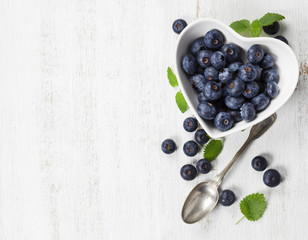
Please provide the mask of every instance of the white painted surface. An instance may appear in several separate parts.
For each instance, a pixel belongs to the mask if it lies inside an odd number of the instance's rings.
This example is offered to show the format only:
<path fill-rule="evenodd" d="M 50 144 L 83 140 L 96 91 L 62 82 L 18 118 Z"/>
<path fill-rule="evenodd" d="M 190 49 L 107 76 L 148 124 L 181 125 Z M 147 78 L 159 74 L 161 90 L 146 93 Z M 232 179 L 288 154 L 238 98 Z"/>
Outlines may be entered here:
<path fill-rule="evenodd" d="M 308 225 L 307 221 L 308 169 L 307 153 L 308 135 L 308 62 L 308 28 L 307 1 L 271 0 L 247 1 L 243 0 L 187 1 L 155 1 L 43 0 L 13 1 L 3 0 L 0 4 L 0 114 L 0 240 L 43 239 L 156 239 L 305 239 Z M 191 160 L 185 157 L 181 149 L 182 144 L 194 136 L 182 130 L 182 122 L 189 113 L 182 115 L 177 108 L 174 100 L 175 90 L 170 87 L 166 78 L 167 65 L 173 67 L 174 48 L 177 37 L 171 30 L 171 22 L 180 16 L 190 22 L 196 18 L 207 17 L 216 18 L 226 23 L 242 18 L 254 19 L 269 11 L 278 12 L 286 16 L 280 33 L 287 37 L 301 63 L 301 74 L 296 92 L 282 109 L 278 111 L 278 120 L 271 130 L 252 145 L 226 177 L 222 187 L 234 189 L 238 199 L 233 206 L 226 208 L 218 206 L 209 217 L 194 225 L 185 225 L 180 218 L 180 210 L 186 195 L 196 183 L 212 177 L 223 168 L 246 138 L 248 131 L 227 137 L 222 154 L 213 164 L 215 169 L 207 176 L 201 176 L 191 182 L 184 182 L 179 175 L 179 170 L 182 165 L 198 159 L 201 155 Z M 246 195 L 258 191 L 263 192 L 268 200 L 268 207 L 262 219 L 254 223 L 244 220 L 239 225 L 234 224 L 242 216 L 238 208 L 239 200 Z M 279 169 L 285 180 L 275 189 L 266 188 L 262 182 L 262 174 L 251 170 L 250 159 L 257 154 L 266 154 L 270 162 L 270 167 Z M 180 148 L 173 155 L 167 156 L 160 152 L 161 141 L 168 137 L 174 138 Z"/>

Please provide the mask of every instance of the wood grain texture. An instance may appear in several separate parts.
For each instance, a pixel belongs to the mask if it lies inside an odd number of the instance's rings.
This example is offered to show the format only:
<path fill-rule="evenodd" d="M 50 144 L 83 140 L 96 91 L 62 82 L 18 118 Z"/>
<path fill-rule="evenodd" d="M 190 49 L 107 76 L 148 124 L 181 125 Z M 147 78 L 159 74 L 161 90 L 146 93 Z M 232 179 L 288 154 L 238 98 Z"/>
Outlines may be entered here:
<path fill-rule="evenodd" d="M 307 1 L 268 0 L 250 1 L 241 0 L 149 1 L 47 0 L 7 1 L 0 2 L 0 80 L 0 240 L 111 239 L 226 239 L 305 239 L 308 225 L 306 200 L 308 193 L 308 106 L 308 48 Z M 170 87 L 166 78 L 167 66 L 174 67 L 174 51 L 177 35 L 172 32 L 171 25 L 174 19 L 183 18 L 190 22 L 198 18 L 209 17 L 228 23 L 241 18 L 256 19 L 269 11 L 281 13 L 286 17 L 282 25 L 280 34 L 286 36 L 300 61 L 300 78 L 296 91 L 284 107 L 279 110 L 277 122 L 270 131 L 252 145 L 226 177 L 222 187 L 233 189 L 238 198 L 233 206 L 226 208 L 218 206 L 209 217 L 194 225 L 186 225 L 181 221 L 180 212 L 184 199 L 194 185 L 212 177 L 223 168 L 247 137 L 248 131 L 235 134 L 226 138 L 223 152 L 213 164 L 214 170 L 206 176 L 200 176 L 191 182 L 184 182 L 179 175 L 180 166 L 201 159 L 201 152 L 196 158 L 188 159 L 181 150 L 183 143 L 194 136 L 182 129 L 182 122 L 190 113 L 181 114 L 174 101 L 176 91 Z M 267 209 L 262 219 L 254 223 L 244 220 L 239 225 L 234 224 L 241 216 L 238 206 L 240 200 L 246 195 L 258 191 L 264 193 L 268 201 Z M 251 170 L 250 161 L 257 153 L 268 156 L 271 168 L 277 168 L 283 176 L 283 182 L 275 189 L 266 188 L 262 181 L 262 174 Z M 177 142 L 178 150 L 169 157 L 160 152 L 161 140 L 171 137 Z"/>

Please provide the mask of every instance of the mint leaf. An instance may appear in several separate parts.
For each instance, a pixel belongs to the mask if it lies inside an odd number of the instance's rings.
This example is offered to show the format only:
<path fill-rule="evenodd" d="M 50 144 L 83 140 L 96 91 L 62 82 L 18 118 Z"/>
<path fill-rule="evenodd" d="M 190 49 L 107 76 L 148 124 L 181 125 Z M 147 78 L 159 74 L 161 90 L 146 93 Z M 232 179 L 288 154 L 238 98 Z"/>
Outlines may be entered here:
<path fill-rule="evenodd" d="M 181 112 L 183 113 L 187 111 L 188 107 L 187 103 L 182 93 L 180 91 L 178 92 L 177 93 L 175 97 L 177 105 Z"/>
<path fill-rule="evenodd" d="M 276 21 L 280 21 L 284 19 L 285 19 L 285 17 L 279 14 L 275 13 L 266 13 L 260 20 L 260 21 L 261 26 L 267 26 L 272 24 Z"/>
<path fill-rule="evenodd" d="M 261 32 L 262 28 L 260 21 L 258 19 L 254 20 L 251 24 L 251 33 L 252 37 L 259 37 Z"/>
<path fill-rule="evenodd" d="M 250 28 L 250 24 L 249 20 L 245 19 L 237 21 L 231 23 L 230 26 L 232 29 L 238 33 L 244 32 L 245 31 L 249 29 Z"/>
<path fill-rule="evenodd" d="M 203 156 L 206 159 L 210 161 L 214 160 L 221 152 L 223 147 L 223 144 L 221 140 L 215 139 L 210 139 L 210 140 L 206 146 L 205 145 Z"/>
<path fill-rule="evenodd" d="M 169 80 L 170 85 L 173 87 L 179 86 L 178 85 L 178 83 L 177 79 L 175 75 L 170 67 L 168 67 L 167 72 L 167 76 Z"/>
<path fill-rule="evenodd" d="M 239 220 L 236 224 L 240 221 L 245 217 L 250 221 L 255 221 L 261 218 L 266 208 L 266 201 L 264 195 L 259 193 L 255 193 L 247 196 L 240 202 L 240 209 L 244 216 L 244 217 Z"/>

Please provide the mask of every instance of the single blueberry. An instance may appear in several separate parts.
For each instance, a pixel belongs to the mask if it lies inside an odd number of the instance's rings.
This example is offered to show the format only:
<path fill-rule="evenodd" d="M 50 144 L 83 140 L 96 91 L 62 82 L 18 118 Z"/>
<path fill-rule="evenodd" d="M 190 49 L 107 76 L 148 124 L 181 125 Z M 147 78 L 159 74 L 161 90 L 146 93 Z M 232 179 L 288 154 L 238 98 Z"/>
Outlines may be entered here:
<path fill-rule="evenodd" d="M 184 129 L 188 132 L 193 132 L 197 129 L 198 125 L 197 119 L 195 118 L 189 117 L 185 119 L 183 123 L 183 125 Z"/>
<path fill-rule="evenodd" d="M 180 170 L 180 174 L 183 179 L 189 181 L 195 179 L 196 175 L 197 177 L 197 172 L 196 168 L 192 165 L 191 164 L 187 164 L 183 166 L 182 167 Z"/>
<path fill-rule="evenodd" d="M 195 137 L 194 135 L 195 140 L 198 144 L 202 145 L 208 142 L 209 138 L 207 134 L 203 129 L 200 129 L 195 132 Z"/>
<path fill-rule="evenodd" d="M 263 26 L 263 31 L 268 34 L 271 35 L 272 35 L 276 34 L 279 30 L 280 26 L 278 21 L 276 21 L 270 25 L 266 26 Z"/>
<path fill-rule="evenodd" d="M 225 55 L 228 62 L 230 63 L 238 61 L 240 58 L 240 50 L 239 46 L 233 43 L 229 43 L 222 46 L 221 50 Z"/>
<path fill-rule="evenodd" d="M 252 98 L 251 102 L 253 105 L 256 111 L 261 111 L 267 107 L 270 101 L 270 98 L 268 97 L 263 93 L 260 94 L 256 96 L 257 97 Z"/>
<path fill-rule="evenodd" d="M 211 103 L 206 101 L 201 103 L 197 106 L 197 113 L 200 114 L 198 115 L 204 119 L 209 120 L 210 120 L 214 119 L 217 113 L 215 106 Z"/>
<path fill-rule="evenodd" d="M 196 58 L 199 65 L 200 66 L 203 68 L 207 68 L 207 67 L 211 66 L 211 59 L 212 51 L 208 50 L 202 50 L 197 53 L 197 57 Z"/>
<path fill-rule="evenodd" d="M 224 68 L 220 70 L 219 73 L 218 78 L 221 83 L 226 83 L 233 78 L 233 72 L 228 68 Z"/>
<path fill-rule="evenodd" d="M 260 89 L 258 84 L 256 83 L 258 82 L 253 81 L 251 82 L 246 83 L 246 86 L 244 91 L 243 94 L 246 98 L 250 99 L 254 97 L 258 94 Z"/>
<path fill-rule="evenodd" d="M 257 77 L 257 71 L 254 65 L 253 65 L 249 63 L 240 67 L 238 75 L 240 79 L 246 82 L 254 81 Z"/>
<path fill-rule="evenodd" d="M 243 104 L 244 104 L 245 100 L 246 99 L 242 96 L 235 97 L 229 96 L 228 95 L 225 99 L 225 105 L 229 108 L 235 110 L 240 109 Z"/>
<path fill-rule="evenodd" d="M 220 85 L 217 82 L 213 81 L 207 81 L 203 90 L 204 96 L 208 99 L 212 101 L 218 100 L 222 95 L 222 89 Z"/>
<path fill-rule="evenodd" d="M 199 103 L 207 102 L 208 99 L 204 96 L 203 92 L 200 92 L 198 95 L 198 99 Z"/>
<path fill-rule="evenodd" d="M 218 80 L 219 73 L 218 70 L 211 66 L 209 67 L 207 67 L 204 71 L 204 73 L 205 79 L 210 81 L 214 80 L 214 81 Z"/>
<path fill-rule="evenodd" d="M 243 104 L 240 110 L 242 118 L 244 121 L 249 122 L 253 120 L 255 118 L 256 114 L 253 104 L 249 102 L 247 102 Z"/>
<path fill-rule="evenodd" d="M 205 34 L 204 39 L 204 43 L 207 48 L 215 50 L 219 49 L 224 43 L 225 40 L 224 35 L 220 31 L 216 29 L 212 29 Z"/>
<path fill-rule="evenodd" d="M 183 150 L 186 155 L 190 157 L 192 157 L 196 155 L 198 151 L 198 144 L 194 141 L 187 141 L 183 146 Z"/>
<path fill-rule="evenodd" d="M 273 81 L 278 82 L 279 76 L 278 71 L 274 68 L 268 68 L 270 69 L 266 69 L 262 71 L 262 77 L 263 81 L 267 83 L 268 82 Z"/>
<path fill-rule="evenodd" d="M 243 120 L 241 116 L 241 115 L 240 111 L 236 110 L 228 109 L 228 111 L 235 122 L 239 122 Z"/>
<path fill-rule="evenodd" d="M 215 127 L 222 131 L 224 131 L 228 130 L 233 127 L 234 123 L 234 121 L 230 114 L 231 113 L 225 112 L 219 112 L 216 116 L 214 120 L 214 123 Z"/>
<path fill-rule="evenodd" d="M 163 141 L 161 145 L 161 148 L 164 153 L 169 154 L 173 153 L 176 149 L 176 145 L 174 141 L 171 139 L 167 139 Z"/>
<path fill-rule="evenodd" d="M 195 56 L 196 56 L 198 52 L 202 50 L 206 50 L 206 48 L 204 44 L 204 37 L 201 37 L 197 39 L 192 42 L 190 46 L 190 52 Z"/>
<path fill-rule="evenodd" d="M 262 60 L 259 64 L 261 68 L 266 69 L 267 69 L 273 66 L 275 62 L 273 56 L 267 53 L 268 54 L 265 54 Z"/>
<path fill-rule="evenodd" d="M 277 83 L 273 81 L 271 81 L 267 83 L 266 88 L 266 92 L 269 97 L 273 99 L 274 98 L 278 95 L 279 91 L 279 88 Z"/>
<path fill-rule="evenodd" d="M 196 72 L 197 68 L 197 64 L 196 60 L 194 56 L 190 54 L 186 55 L 185 55 L 182 61 L 182 67 L 185 72 L 189 75 L 193 75 Z"/>
<path fill-rule="evenodd" d="M 211 63 L 212 66 L 218 70 L 219 70 L 225 67 L 226 65 L 226 58 L 224 54 L 225 53 L 219 52 L 221 51 L 215 51 L 217 52 L 213 52 L 210 59 Z"/>
<path fill-rule="evenodd" d="M 235 202 L 236 198 L 234 192 L 230 190 L 223 190 L 220 194 L 219 199 L 219 203 L 224 206 L 229 206 L 233 204 Z"/>
<path fill-rule="evenodd" d="M 245 88 L 245 84 L 241 79 L 237 78 L 236 78 L 235 79 L 228 82 L 226 86 L 227 86 L 227 91 L 228 95 L 235 97 L 240 96 L 243 92 Z"/>
<path fill-rule="evenodd" d="M 264 56 L 264 51 L 262 47 L 260 45 L 256 44 L 254 45 L 252 45 L 248 50 L 246 55 L 249 62 L 253 64 L 256 64 L 260 62 Z"/>
<path fill-rule="evenodd" d="M 280 174 L 277 170 L 274 169 L 270 169 L 266 171 L 263 176 L 263 180 L 264 184 L 268 186 L 269 187 L 275 187 L 279 185 L 281 179 L 281 175 Z"/>
<path fill-rule="evenodd" d="M 175 33 L 180 34 L 187 25 L 186 21 L 182 19 L 178 19 L 174 21 L 172 25 L 172 28 Z"/>
<path fill-rule="evenodd" d="M 231 63 L 228 67 L 234 74 L 238 73 L 238 72 L 240 68 L 243 64 L 242 62 L 233 62 L 235 63 Z"/>
<path fill-rule="evenodd" d="M 267 162 L 266 158 L 265 158 L 262 156 L 257 156 L 253 158 L 251 164 L 253 168 L 257 171 L 261 171 L 265 170 L 267 166 Z"/>
<path fill-rule="evenodd" d="M 200 92 L 203 90 L 206 82 L 205 77 L 201 74 L 196 74 L 192 76 L 191 75 L 190 80 L 192 87 L 196 89 Z"/>
<path fill-rule="evenodd" d="M 280 40 L 287 44 L 288 44 L 288 40 L 283 36 L 276 36 L 275 38 Z"/>
<path fill-rule="evenodd" d="M 206 174 L 210 172 L 212 168 L 211 162 L 209 160 L 205 159 L 201 159 L 197 162 L 196 167 L 199 173 L 204 174 Z"/>
<path fill-rule="evenodd" d="M 259 65 L 254 65 L 257 71 L 257 75 L 256 79 L 257 81 L 261 79 L 262 74 L 262 70 Z"/>

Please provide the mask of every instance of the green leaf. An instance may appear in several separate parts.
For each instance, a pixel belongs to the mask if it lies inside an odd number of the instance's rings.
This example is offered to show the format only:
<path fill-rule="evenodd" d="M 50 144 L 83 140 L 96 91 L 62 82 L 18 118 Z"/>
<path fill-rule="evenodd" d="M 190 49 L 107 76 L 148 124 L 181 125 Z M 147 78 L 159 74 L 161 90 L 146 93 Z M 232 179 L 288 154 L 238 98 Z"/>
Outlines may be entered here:
<path fill-rule="evenodd" d="M 276 21 L 280 21 L 284 19 L 285 19 L 285 17 L 279 14 L 275 13 L 266 13 L 260 20 L 261 27 L 262 26 L 268 26 L 272 24 Z"/>
<path fill-rule="evenodd" d="M 175 75 L 170 67 L 168 67 L 167 72 L 167 76 L 169 80 L 170 85 L 173 87 L 179 86 L 178 85 L 178 83 L 177 79 Z"/>
<path fill-rule="evenodd" d="M 230 26 L 233 30 L 239 33 L 243 32 L 247 30 L 249 30 L 250 26 L 250 24 L 249 20 L 245 19 L 237 21 L 231 23 Z"/>
<path fill-rule="evenodd" d="M 255 193 L 247 196 L 240 202 L 240 209 L 244 216 L 250 221 L 255 221 L 261 218 L 266 208 L 266 201 L 264 195 L 259 193 Z"/>
<path fill-rule="evenodd" d="M 187 111 L 188 107 L 187 103 L 182 93 L 180 91 L 178 92 L 177 93 L 175 97 L 177 105 L 181 112 L 183 113 Z"/>
<path fill-rule="evenodd" d="M 259 37 L 261 32 L 262 28 L 260 21 L 257 19 L 253 21 L 251 25 L 251 33 L 252 37 Z"/>
<path fill-rule="evenodd" d="M 206 159 L 210 161 L 214 160 L 221 152 L 223 147 L 223 144 L 221 140 L 215 139 L 210 139 L 210 140 L 206 146 L 205 145 L 203 156 Z"/>

